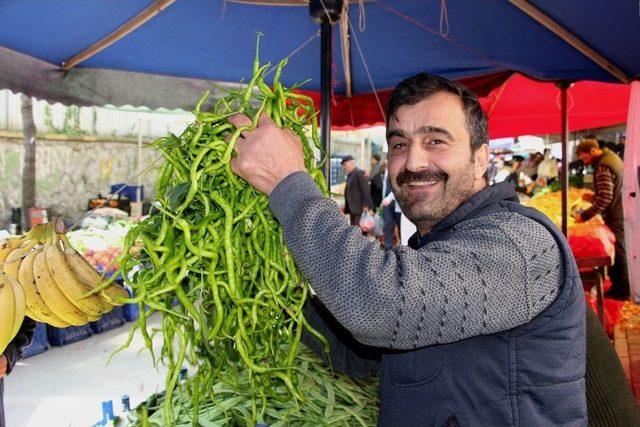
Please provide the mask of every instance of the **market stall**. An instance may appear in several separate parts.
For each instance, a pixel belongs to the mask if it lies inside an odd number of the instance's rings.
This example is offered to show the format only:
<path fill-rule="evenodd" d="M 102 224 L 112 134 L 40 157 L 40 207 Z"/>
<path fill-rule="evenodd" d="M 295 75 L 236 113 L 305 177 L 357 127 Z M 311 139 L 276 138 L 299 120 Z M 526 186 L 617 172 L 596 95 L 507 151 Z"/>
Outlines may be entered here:
<path fill-rule="evenodd" d="M 78 9 L 62 11 L 56 1 L 33 8 L 17 5 L 4 6 L 0 28 L 8 42 L 1 48 L 0 55 L 13 58 L 4 76 L 3 85 L 28 94 L 81 103 L 103 103 L 107 100 L 120 104 L 129 99 L 148 104 L 177 102 L 173 91 L 128 91 L 131 83 L 123 73 L 147 73 L 238 82 L 247 74 L 245 52 L 252 50 L 254 31 L 263 29 L 269 42 L 265 56 L 277 65 L 282 58 L 289 58 L 292 72 L 281 79 L 280 85 L 289 88 L 309 75 L 309 64 L 318 65 L 315 51 L 307 57 L 296 54 L 308 45 L 319 47 L 318 28 L 299 10 L 233 2 L 212 3 L 203 1 L 173 6 L 170 0 L 151 5 L 134 2 L 116 11 L 101 2 L 86 2 Z M 245 188 L 233 194 L 241 199 L 240 211 L 233 211 L 226 199 L 214 200 L 219 207 L 213 215 L 207 202 L 197 195 L 202 186 L 194 184 L 204 174 L 221 172 L 199 145 L 202 135 L 215 136 L 211 126 L 202 123 L 216 123 L 216 114 L 202 117 L 180 136 L 167 137 L 159 145 L 170 165 L 158 197 L 166 201 L 173 222 L 171 227 L 157 216 L 141 225 L 135 238 L 126 243 L 123 252 L 128 261 L 141 265 L 141 273 L 131 278 L 142 317 L 136 325 L 150 341 L 145 324 L 145 304 L 164 314 L 162 331 L 168 343 L 181 342 L 178 350 L 167 346 L 162 353 L 170 368 L 162 412 L 165 420 L 182 415 L 171 411 L 173 399 L 181 399 L 197 418 L 199 402 L 198 389 L 222 378 L 227 372 L 217 368 L 240 363 L 251 372 L 248 391 L 255 402 L 264 388 L 296 398 L 297 388 L 290 385 L 293 376 L 272 374 L 268 362 L 283 362 L 290 371 L 295 355 L 282 358 L 278 344 L 271 348 L 271 353 L 261 354 L 254 341 L 245 339 L 245 332 L 235 330 L 234 320 L 243 311 L 237 308 L 228 322 L 216 320 L 213 324 L 192 304 L 195 300 L 202 309 L 202 284 L 207 276 L 211 290 L 223 289 L 234 303 L 253 304 L 250 313 L 254 333 L 257 322 L 252 315 L 261 304 L 238 297 L 234 274 L 235 255 L 248 266 L 262 259 L 266 264 L 239 276 L 240 280 L 266 274 L 295 276 L 295 269 L 277 236 L 244 247 L 237 245 L 237 235 L 250 235 L 251 224 L 259 223 L 269 232 L 271 218 L 251 217 L 254 207 L 263 208 L 265 203 Z M 347 61 L 335 60 L 346 71 L 337 78 L 339 90 L 348 93 L 391 86 L 403 77 L 426 69 L 453 78 L 483 75 L 506 70 L 519 69 L 543 79 L 629 80 L 628 75 L 594 51 L 585 54 L 583 44 L 551 33 L 511 4 L 478 3 L 474 8 L 456 8 L 450 11 L 453 32 L 449 35 L 449 23 L 441 24 L 439 32 L 423 22 L 430 22 L 434 16 L 443 16 L 434 3 L 426 8 L 423 2 L 411 1 L 391 5 L 384 2 L 371 2 L 368 17 L 373 36 L 362 40 L 365 52 L 378 54 L 377 67 L 370 70 L 357 38 L 359 33 L 347 27 L 361 55 L 352 72 Z M 565 15 L 575 17 L 572 9 L 562 4 L 547 5 L 547 13 L 578 33 L 586 32 L 591 41 L 602 47 L 610 46 L 607 57 L 623 65 L 635 75 L 640 63 L 615 44 L 605 43 L 598 36 L 605 33 L 632 46 L 640 39 L 640 33 L 631 32 L 633 11 L 606 8 L 596 2 L 588 2 L 582 10 L 591 20 L 561 20 Z M 183 386 L 177 382 L 185 357 L 195 358 L 206 353 L 222 355 L 203 371 L 209 374 Z M 269 112 L 279 111 L 279 120 L 290 105 L 276 83 L 267 87 L 259 86 L 255 92 L 263 96 L 251 110 L 252 116 L 262 108 L 271 108 Z M 326 62 L 332 43 L 325 37 L 334 30 L 325 22 L 323 29 L 323 105 L 325 138 L 330 128 L 328 109 L 330 105 L 331 59 Z M 275 324 L 286 338 L 297 337 L 302 329 L 298 310 L 280 319 L 267 316 L 259 320 L 268 325 Z M 92 80 L 96 73 L 105 73 L 113 77 L 108 88 L 86 85 L 81 97 L 75 97 L 64 83 Z M 200 244 L 207 233 L 225 237 L 218 242 L 225 245 L 225 255 L 219 260 Z M 300 97 L 290 96 L 295 108 L 287 118 L 295 122 L 313 117 L 309 100 L 296 104 Z M 211 334 L 222 342 L 235 341 L 235 347 L 211 348 L 201 336 L 210 337 L 203 326 L 212 327 Z M 244 52 L 239 56 L 220 61 L 218 55 L 202 55 L 211 45 L 211 39 L 223 53 Z M 247 407 L 235 403 L 239 417 L 256 421 L 257 404 Z M 202 204 L 200 216 L 180 216 L 191 203 Z M 215 147 L 216 159 L 228 164 L 231 151 Z M 186 296 L 171 282 L 184 279 L 191 273 Z M 617 20 L 604 32 L 599 27 L 603 15 Z M 157 407 L 155 398 L 140 408 L 142 416 Z M 217 105 L 226 114 L 237 110 L 214 100 L 206 106 Z M 493 29 L 488 38 L 474 37 L 478 28 Z M 221 182 L 231 188 L 239 188 L 230 174 Z M 172 180 L 174 173 L 184 181 L 190 177 L 190 185 L 177 185 Z M 399 59 L 389 68 L 389 52 L 395 52 Z M 293 306 L 300 308 L 305 299 L 296 294 L 297 289 Z M 167 276 L 167 282 L 158 284 L 157 269 Z M 331 394 L 328 390 L 322 403 L 331 406 Z M 251 98 L 254 80 L 242 97 Z M 179 99 L 180 105 L 193 105 L 195 100 Z M 347 8 L 355 17 L 359 3 Z M 16 25 L 34 25 L 33 31 L 23 27 L 16 31 Z M 77 34 L 87 33 L 88 40 L 78 41 Z M 281 96 L 275 106 L 271 97 L 274 92 Z M 379 32 L 380 28 L 397 28 L 399 31 Z M 29 39 L 14 36 L 23 33 L 33 34 Z M 51 49 L 51 34 L 55 34 L 55 49 Z M 196 257 L 194 271 L 187 263 Z M 145 294 L 149 282 L 157 286 Z M 314 79 L 310 89 L 321 89 Z M 359 414 L 346 413 L 342 416 L 358 418 Z M 268 250 L 274 255 L 273 260 L 263 254 Z M 181 163 L 185 158 L 193 161 L 187 166 Z M 189 153 L 182 152 L 179 147 L 189 147 Z M 322 180 L 319 174 L 314 176 L 320 186 Z M 319 411 L 329 418 L 332 411 Z M 115 43 L 133 31 L 133 36 Z M 63 64 L 64 74 L 54 64 Z M 297 31 L 280 31 L 285 26 Z M 119 70 L 110 74 L 105 68 Z M 310 161 L 307 167 L 311 170 L 315 165 Z M 600 240 L 606 252 L 606 241 Z M 173 308 L 176 297 L 180 304 Z M 458 54 L 450 56 L 450 48 Z M 173 253 L 176 247 L 184 252 Z M 177 31 L 165 31 L 169 26 Z M 181 82 L 169 78 L 175 85 Z"/>

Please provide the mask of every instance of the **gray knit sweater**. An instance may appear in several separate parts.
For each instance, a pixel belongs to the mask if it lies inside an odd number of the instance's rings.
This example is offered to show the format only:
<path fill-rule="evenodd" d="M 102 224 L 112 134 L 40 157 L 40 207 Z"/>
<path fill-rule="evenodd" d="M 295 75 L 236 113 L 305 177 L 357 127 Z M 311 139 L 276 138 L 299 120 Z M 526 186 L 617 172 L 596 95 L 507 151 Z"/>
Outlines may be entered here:
<path fill-rule="evenodd" d="M 270 206 L 283 228 L 285 240 L 299 266 L 322 302 L 342 325 L 359 341 L 368 345 L 386 348 L 407 349 L 458 341 L 469 337 L 507 330 L 528 322 L 545 309 L 556 297 L 563 275 L 561 255 L 553 237 L 543 226 L 530 219 L 515 213 L 492 214 L 456 225 L 448 239 L 427 244 L 418 250 L 402 247 L 384 251 L 376 242 L 366 241 L 359 229 L 350 226 L 340 214 L 336 204 L 322 195 L 308 174 L 300 172 L 289 175 L 270 194 Z"/>

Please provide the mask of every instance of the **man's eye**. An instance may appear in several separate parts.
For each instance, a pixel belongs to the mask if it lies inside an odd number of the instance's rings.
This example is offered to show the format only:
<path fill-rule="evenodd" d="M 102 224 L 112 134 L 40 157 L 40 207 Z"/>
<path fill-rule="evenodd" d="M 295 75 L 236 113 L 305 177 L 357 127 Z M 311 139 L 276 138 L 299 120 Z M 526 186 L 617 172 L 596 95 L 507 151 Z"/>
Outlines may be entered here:
<path fill-rule="evenodd" d="M 393 143 L 392 148 L 394 150 L 398 150 L 403 148 L 406 147 L 407 144 L 404 142 Z"/>
<path fill-rule="evenodd" d="M 431 145 L 440 145 L 446 143 L 442 140 L 437 139 L 433 139 L 429 141 L 430 146 Z"/>

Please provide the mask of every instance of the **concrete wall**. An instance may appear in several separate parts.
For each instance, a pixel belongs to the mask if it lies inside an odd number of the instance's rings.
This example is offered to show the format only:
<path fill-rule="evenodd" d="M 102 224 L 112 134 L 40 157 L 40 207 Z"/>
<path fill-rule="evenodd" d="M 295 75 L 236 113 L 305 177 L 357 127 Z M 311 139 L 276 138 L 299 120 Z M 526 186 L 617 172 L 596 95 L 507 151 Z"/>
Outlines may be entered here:
<path fill-rule="evenodd" d="M 54 215 L 62 216 L 67 220 L 75 221 L 85 212 L 88 199 L 95 196 L 99 193 L 106 194 L 113 183 L 127 183 L 137 174 L 136 159 L 138 151 L 137 141 L 124 141 L 120 142 L 104 141 L 55 140 L 40 138 L 37 140 L 36 159 L 36 199 L 38 207 L 50 207 Z M 10 215 L 10 207 L 21 207 L 23 151 L 21 134 L 11 135 L 7 132 L 0 134 L 0 229 L 5 228 Z M 149 172 L 142 175 L 142 183 L 145 187 L 145 197 L 149 198 L 153 193 L 158 168 L 162 161 L 158 161 Z M 143 149 L 141 166 L 144 170 L 159 156 L 152 149 Z"/>

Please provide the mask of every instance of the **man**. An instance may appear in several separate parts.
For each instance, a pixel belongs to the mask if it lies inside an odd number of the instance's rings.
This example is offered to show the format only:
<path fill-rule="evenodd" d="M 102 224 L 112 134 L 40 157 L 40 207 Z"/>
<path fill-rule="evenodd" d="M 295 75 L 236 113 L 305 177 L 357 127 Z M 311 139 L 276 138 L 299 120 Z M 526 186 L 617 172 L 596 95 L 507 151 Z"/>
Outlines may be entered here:
<path fill-rule="evenodd" d="M 372 178 L 377 174 L 379 173 L 381 168 L 380 159 L 380 155 L 376 154 L 373 154 L 371 158 L 371 167 L 369 175 L 370 178 Z"/>
<path fill-rule="evenodd" d="M 519 188 L 519 179 L 520 169 L 525 159 L 521 156 L 517 155 L 513 156 L 512 160 L 505 162 L 505 166 L 509 166 L 509 175 L 503 181 L 512 184 L 515 188 Z"/>
<path fill-rule="evenodd" d="M 519 205 L 513 187 L 507 184 L 485 185 L 489 153 L 486 118 L 475 95 L 461 85 L 435 76 L 420 74 L 402 81 L 392 92 L 387 105 L 388 170 L 395 196 L 404 213 L 419 228 L 408 246 L 385 250 L 347 226 L 332 201 L 323 197 L 304 168 L 301 144 L 293 133 L 278 128 L 266 117 L 238 143 L 232 168 L 271 200 L 269 205 L 282 226 L 287 245 L 325 308 L 311 306 L 307 312 L 310 322 L 332 341 L 331 354 L 335 366 L 355 376 L 380 371 L 380 426 L 451 425 L 586 425 L 585 370 L 585 303 L 576 265 L 565 238 L 543 214 Z M 245 115 L 237 115 L 229 119 L 237 127 L 251 122 Z M 326 327 L 333 316 L 344 329 Z M 372 347 L 381 354 L 382 363 L 378 365 Z"/>
<path fill-rule="evenodd" d="M 32 319 L 25 317 L 23 322 L 19 331 L 12 341 L 10 342 L 2 355 L 0 355 L 0 427 L 5 427 L 4 407 L 3 403 L 4 387 L 4 376 L 12 371 L 15 364 L 22 356 L 22 349 L 30 344 L 32 339 L 36 324 Z"/>
<path fill-rule="evenodd" d="M 383 197 L 384 181 L 384 177 L 386 174 L 386 162 L 382 161 L 377 168 L 377 173 L 373 174 L 374 168 L 372 168 L 372 172 L 370 184 L 370 191 L 374 210 L 378 208 L 381 204 Z"/>
<path fill-rule="evenodd" d="M 607 148 L 601 149 L 596 138 L 586 138 L 577 146 L 577 153 L 584 165 L 591 165 L 594 170 L 594 182 L 595 196 L 593 200 L 587 200 L 593 203 L 592 207 L 580 214 L 576 219 L 578 223 L 587 221 L 597 214 L 602 215 L 604 221 L 614 233 L 616 239 L 614 264 L 610 270 L 612 285 L 606 296 L 614 299 L 625 300 L 629 298 L 630 292 L 626 257 L 622 199 L 623 169 L 623 163 L 619 156 Z"/>
<path fill-rule="evenodd" d="M 348 155 L 342 159 L 341 163 L 347 177 L 345 191 L 345 213 L 350 214 L 350 221 L 351 225 L 358 226 L 360 222 L 361 217 L 364 212 L 368 212 L 373 205 L 371 197 L 370 188 L 364 171 L 356 167 L 355 161 L 352 156 Z"/>

